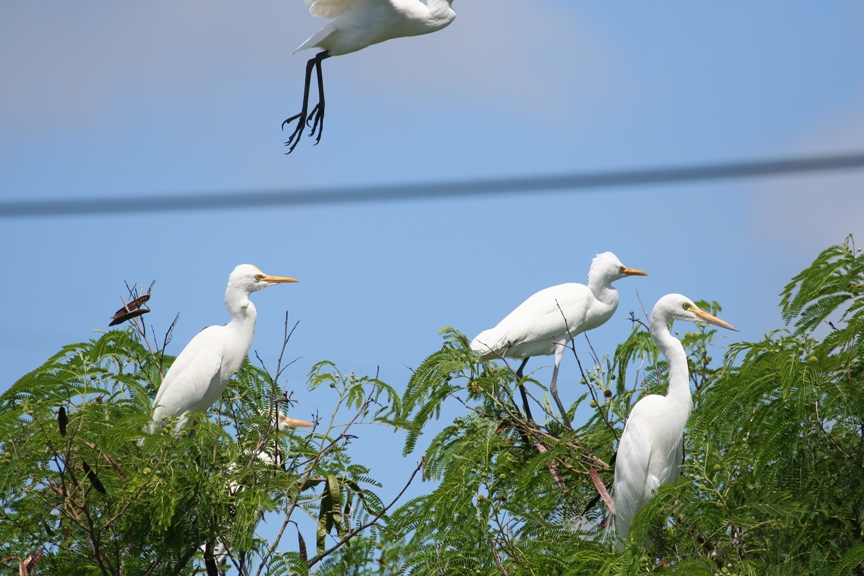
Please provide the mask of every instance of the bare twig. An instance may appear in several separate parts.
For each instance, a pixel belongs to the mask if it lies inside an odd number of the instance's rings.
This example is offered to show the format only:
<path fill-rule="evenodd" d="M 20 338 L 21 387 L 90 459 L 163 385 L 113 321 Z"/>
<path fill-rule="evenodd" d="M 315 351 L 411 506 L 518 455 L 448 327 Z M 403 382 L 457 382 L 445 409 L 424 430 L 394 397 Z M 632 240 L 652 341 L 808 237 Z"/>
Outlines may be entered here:
<path fill-rule="evenodd" d="M 580 359 L 575 349 L 575 342 L 572 348 L 582 379 L 588 387 L 591 397 L 598 409 L 598 412 L 606 425 L 610 430 L 617 441 L 618 437 L 618 433 L 617 431 L 610 421 L 605 411 L 600 408 L 601 404 L 597 394 L 585 372 Z M 588 341 L 589 349 L 593 351 L 593 347 L 588 339 L 587 334 L 585 334 L 586 341 Z"/>
<path fill-rule="evenodd" d="M 819 416 L 819 412 L 818 399 L 814 404 L 816 417 L 820 427 L 820 429 L 827 438 L 836 449 L 847 459 L 851 457 L 835 440 L 831 434 L 825 429 L 822 422 L 822 418 Z"/>
<path fill-rule="evenodd" d="M 372 399 L 371 395 L 366 398 L 350 421 L 344 425 L 342 431 L 338 436 L 325 446 L 326 434 L 322 435 L 321 442 L 315 455 L 306 462 L 298 465 L 306 467 L 299 481 L 299 491 L 301 491 L 311 478 L 316 466 L 324 456 L 328 452 L 340 442 L 351 438 L 347 433 L 348 429 L 357 421 L 371 403 Z M 260 576 L 269 559 L 273 555 L 287 528 L 292 514 L 299 504 L 299 492 L 297 497 L 292 501 L 286 513 L 285 518 L 276 537 L 270 545 L 260 564 L 256 575 Z M 327 431 L 332 430 L 335 426 L 333 421 L 336 415 L 334 411 Z"/>
<path fill-rule="evenodd" d="M 179 319 L 179 311 L 175 316 L 168 328 L 163 339 L 163 343 L 159 353 L 158 365 L 161 376 L 164 376 L 163 364 L 164 362 L 164 353 L 173 336 L 173 333 Z"/>
<path fill-rule="evenodd" d="M 369 521 L 355 528 L 333 546 L 319 555 L 309 559 L 308 564 L 311 567 L 346 543 L 359 533 L 376 524 L 386 513 L 404 494 L 413 481 L 417 474 L 425 466 L 425 455 L 420 461 L 405 485 L 393 500 Z"/>

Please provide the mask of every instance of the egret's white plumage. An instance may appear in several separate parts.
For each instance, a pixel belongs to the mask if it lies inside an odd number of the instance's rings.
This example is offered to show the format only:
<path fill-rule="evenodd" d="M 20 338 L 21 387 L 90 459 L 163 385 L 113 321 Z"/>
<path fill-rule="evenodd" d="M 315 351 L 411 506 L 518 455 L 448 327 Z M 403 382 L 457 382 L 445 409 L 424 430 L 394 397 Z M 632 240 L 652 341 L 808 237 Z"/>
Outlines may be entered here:
<path fill-rule="evenodd" d="M 225 295 L 225 304 L 232 318 L 225 326 L 211 326 L 198 333 L 180 353 L 163 379 L 154 401 L 152 433 L 164 417 L 179 416 L 178 428 L 184 426 L 188 412 L 205 411 L 220 398 L 230 379 L 240 368 L 251 346 L 256 322 L 257 312 L 249 297 L 252 292 L 280 283 L 297 282 L 292 278 L 266 275 L 255 266 L 244 264 L 236 267 L 230 275 Z"/>
<path fill-rule="evenodd" d="M 498 358 L 525 358 L 542 355 L 555 355 L 555 361 L 551 389 L 553 396 L 564 414 L 563 408 L 557 398 L 556 387 L 558 369 L 568 342 L 578 334 L 602 325 L 614 314 L 619 302 L 619 294 L 612 284 L 615 280 L 634 275 L 645 276 L 645 272 L 624 266 L 612 252 L 604 252 L 593 259 L 588 276 L 588 284 L 566 283 L 541 290 L 530 297 L 509 314 L 496 327 L 484 331 L 473 339 L 470 347 L 480 354 L 483 360 Z"/>
<path fill-rule="evenodd" d="M 275 416 L 275 427 L 280 431 L 285 431 L 292 428 L 301 427 L 314 427 L 313 423 L 288 417 L 279 409 Z M 221 539 L 215 543 L 212 554 L 217 565 L 222 565 L 227 562 L 229 555 L 233 554 L 231 550 L 232 546 Z M 282 465 L 282 456 L 278 450 L 272 451 L 265 442 L 265 447 L 258 453 L 257 458 L 266 464 L 273 464 Z M 236 481 L 232 481 L 228 488 L 229 495 L 235 496 L 242 487 Z M 256 526 L 264 516 L 264 509 L 258 509 L 256 517 Z M 241 553 L 239 558 L 234 559 L 243 563 L 245 555 Z M 230 473 L 236 469 L 233 464 L 229 469 Z M 206 551 L 206 545 L 202 545 L 201 550 Z"/>
<path fill-rule="evenodd" d="M 692 403 L 686 354 L 681 342 L 669 333 L 668 323 L 674 319 L 695 322 L 706 322 L 732 330 L 736 330 L 733 326 L 700 309 L 689 299 L 679 294 L 669 294 L 658 301 L 650 315 L 649 330 L 653 340 L 668 362 L 668 390 L 666 395 L 648 395 L 639 400 L 631 411 L 619 443 L 615 467 L 613 495 L 615 508 L 616 544 L 620 550 L 623 546 L 623 539 L 627 537 L 633 517 L 661 485 L 676 481 L 683 456 L 683 431 L 692 407 Z"/>
<path fill-rule="evenodd" d="M 298 47 L 296 51 L 317 47 L 327 51 L 330 56 L 347 54 L 390 39 L 427 34 L 444 28 L 454 20 L 455 14 L 451 6 L 453 0 L 428 0 L 426 5 L 417 0 L 304 0 L 309 5 L 312 16 L 333 19 Z"/>
<path fill-rule="evenodd" d="M 321 138 L 325 105 L 321 61 L 327 57 L 347 54 L 390 39 L 426 34 L 442 29 L 451 23 L 456 16 L 451 7 L 452 0 L 427 0 L 426 4 L 416 0 L 305 0 L 313 16 L 333 19 L 299 46 L 295 52 L 311 48 L 322 48 L 321 52 L 307 62 L 302 112 L 285 120 L 282 127 L 296 120 L 298 124 L 286 143 L 289 154 L 298 143 L 305 124 L 312 123 L 310 136 L 314 136 L 317 129 L 316 145 Z M 319 100 L 311 113 L 307 113 L 312 70 L 317 74 Z"/>
<path fill-rule="evenodd" d="M 530 297 L 504 318 L 498 325 L 479 334 L 471 343 L 471 348 L 481 354 L 483 361 L 498 357 L 521 358 L 543 355 L 560 354 L 568 340 L 580 333 L 600 326 L 613 315 L 618 306 L 619 294 L 612 284 L 616 280 L 632 275 L 647 275 L 640 270 L 625 267 L 612 252 L 604 252 L 593 259 L 588 276 L 588 284 L 566 283 L 541 290 Z"/>

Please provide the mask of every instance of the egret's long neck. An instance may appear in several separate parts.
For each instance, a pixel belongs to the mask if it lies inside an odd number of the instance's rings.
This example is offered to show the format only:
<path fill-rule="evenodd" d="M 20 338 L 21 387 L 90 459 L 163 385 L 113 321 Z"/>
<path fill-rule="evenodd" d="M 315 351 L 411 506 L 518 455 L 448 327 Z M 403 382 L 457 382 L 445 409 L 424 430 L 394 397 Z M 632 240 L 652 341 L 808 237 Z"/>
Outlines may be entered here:
<path fill-rule="evenodd" d="M 617 308 L 619 297 L 617 290 L 613 287 L 611 278 L 603 274 L 589 274 L 588 282 L 588 286 L 595 298 L 613 309 Z"/>
<path fill-rule="evenodd" d="M 688 415 L 692 407 L 692 401 L 689 383 L 689 373 L 686 354 L 681 342 L 670 334 L 664 318 L 652 316 L 649 322 L 649 330 L 653 340 L 667 360 L 669 369 L 667 397 L 685 407 Z"/>
<path fill-rule="evenodd" d="M 225 304 L 231 316 L 231 320 L 226 326 L 237 333 L 233 336 L 241 342 L 247 341 L 250 346 L 254 332 L 256 322 L 257 314 L 256 308 L 250 300 L 246 291 L 239 288 L 229 287 L 225 295 Z M 246 351 L 243 353 L 244 357 L 249 348 L 246 346 Z"/>

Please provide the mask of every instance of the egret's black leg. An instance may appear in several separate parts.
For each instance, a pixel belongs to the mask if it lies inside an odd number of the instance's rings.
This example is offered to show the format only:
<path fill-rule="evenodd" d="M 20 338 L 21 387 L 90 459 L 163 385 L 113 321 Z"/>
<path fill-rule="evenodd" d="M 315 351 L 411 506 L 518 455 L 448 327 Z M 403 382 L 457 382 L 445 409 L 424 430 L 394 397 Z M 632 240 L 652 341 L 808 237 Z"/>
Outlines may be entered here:
<path fill-rule="evenodd" d="M 328 58 L 330 54 L 325 51 L 315 56 L 315 65 L 317 77 L 319 97 L 318 102 L 309 114 L 306 122 L 307 126 L 312 122 L 310 136 L 314 136 L 316 129 L 318 129 L 318 133 L 315 144 L 319 143 L 323 132 L 323 126 L 325 107 L 325 100 L 323 84 L 323 74 L 321 64 L 322 60 Z"/>
<path fill-rule="evenodd" d="M 208 542 L 205 548 L 204 557 L 205 567 L 207 576 L 219 576 L 219 571 L 215 559 L 213 555 L 213 546 L 212 542 Z"/>
<path fill-rule="evenodd" d="M 529 358 L 524 358 L 516 372 L 517 379 L 519 380 L 519 389 L 523 404 L 523 406 L 527 420 L 531 426 L 534 426 L 534 421 L 531 413 L 526 390 L 521 381 L 524 368 Z"/>
<path fill-rule="evenodd" d="M 553 371 L 552 381 L 550 385 L 550 393 L 559 409 L 563 423 L 567 429 L 572 429 L 572 425 L 567 413 L 558 395 L 557 386 L 557 380 L 559 368 L 559 364 L 556 362 Z"/>
<path fill-rule="evenodd" d="M 516 374 L 517 378 L 521 379 L 523 375 L 523 371 L 525 366 L 526 365 L 529 358 L 524 358 L 522 362 L 516 372 Z"/>
<path fill-rule="evenodd" d="M 300 113 L 285 120 L 282 124 L 282 129 L 296 120 L 297 126 L 284 144 L 290 148 L 286 154 L 290 154 L 294 149 L 299 141 L 308 117 L 308 104 L 313 66 L 319 65 L 319 84 L 320 82 L 320 59 L 326 56 L 326 50 L 307 61 L 305 76 L 304 95 Z"/>

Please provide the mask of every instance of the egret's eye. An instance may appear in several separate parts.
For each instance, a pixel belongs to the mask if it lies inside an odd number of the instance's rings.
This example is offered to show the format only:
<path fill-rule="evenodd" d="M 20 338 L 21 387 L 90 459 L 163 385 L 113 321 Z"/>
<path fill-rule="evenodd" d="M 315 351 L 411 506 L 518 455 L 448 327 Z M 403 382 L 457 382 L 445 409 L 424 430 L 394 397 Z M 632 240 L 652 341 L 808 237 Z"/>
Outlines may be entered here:
<path fill-rule="evenodd" d="M 622 274 L 625 272 L 625 268 L 622 264 L 620 267 L 619 265 L 619 273 L 623 273 Z"/>
<path fill-rule="evenodd" d="M 683 302 L 683 309 L 686 311 L 690 310 L 691 306 L 690 304 L 685 302 L 684 304 Z"/>
<path fill-rule="evenodd" d="M 255 282 L 261 281 L 264 277 L 264 275 L 262 274 L 256 274 L 253 278 L 257 281 Z"/>

